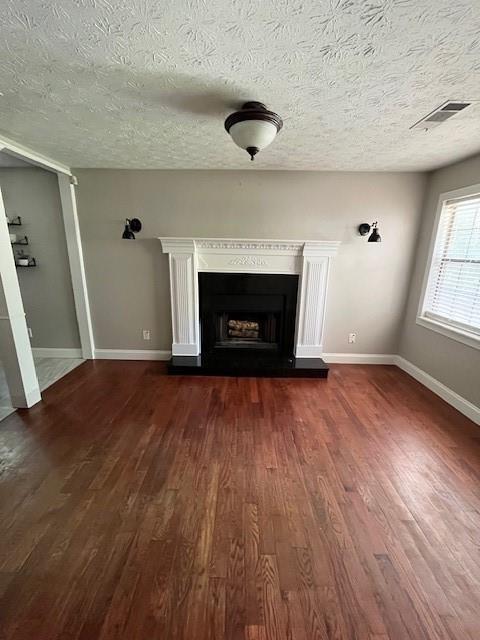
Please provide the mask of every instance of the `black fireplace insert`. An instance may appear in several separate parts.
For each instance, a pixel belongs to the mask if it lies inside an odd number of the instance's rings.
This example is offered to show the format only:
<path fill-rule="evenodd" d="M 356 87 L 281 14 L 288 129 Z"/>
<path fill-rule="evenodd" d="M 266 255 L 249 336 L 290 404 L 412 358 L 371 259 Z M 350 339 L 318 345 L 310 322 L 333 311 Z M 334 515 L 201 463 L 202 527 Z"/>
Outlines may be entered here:
<path fill-rule="evenodd" d="M 245 354 L 249 351 L 274 353 L 284 356 L 293 356 L 298 280 L 298 275 L 270 274 L 245 274 L 199 273 L 200 319 L 202 354 L 206 355 L 215 352 L 231 350 L 242 350 Z"/>

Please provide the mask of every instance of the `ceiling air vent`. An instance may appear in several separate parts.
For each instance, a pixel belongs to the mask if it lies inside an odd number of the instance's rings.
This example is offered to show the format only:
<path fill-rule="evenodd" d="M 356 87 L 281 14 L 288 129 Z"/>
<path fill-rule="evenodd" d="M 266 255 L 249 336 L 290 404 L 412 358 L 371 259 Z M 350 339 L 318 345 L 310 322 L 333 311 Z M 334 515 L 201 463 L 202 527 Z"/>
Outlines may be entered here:
<path fill-rule="evenodd" d="M 411 129 L 417 129 L 428 130 L 436 127 L 465 109 L 470 106 L 471 102 L 453 101 L 448 101 L 420 120 L 411 127 Z"/>

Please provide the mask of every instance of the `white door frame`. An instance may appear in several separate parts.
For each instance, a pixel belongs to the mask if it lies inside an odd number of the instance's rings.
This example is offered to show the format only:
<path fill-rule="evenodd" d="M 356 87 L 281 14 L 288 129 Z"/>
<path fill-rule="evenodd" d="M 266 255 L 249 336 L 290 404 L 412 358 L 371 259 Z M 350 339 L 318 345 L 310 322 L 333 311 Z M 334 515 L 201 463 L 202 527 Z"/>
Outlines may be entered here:
<path fill-rule="evenodd" d="M 3 202 L 2 193 L 0 187 L 0 346 L 0 350 L 12 406 L 16 408 L 28 408 L 40 401 L 41 396 L 30 343 L 23 304 L 13 254 L 11 250 L 9 231 L 7 224 Z"/>
<path fill-rule="evenodd" d="M 5 151 L 29 163 L 56 173 L 58 177 L 60 195 L 72 285 L 83 359 L 93 359 L 95 348 L 83 257 L 83 253 L 79 225 L 74 180 L 70 168 L 36 152 L 5 137 L 0 137 L 0 152 Z"/>

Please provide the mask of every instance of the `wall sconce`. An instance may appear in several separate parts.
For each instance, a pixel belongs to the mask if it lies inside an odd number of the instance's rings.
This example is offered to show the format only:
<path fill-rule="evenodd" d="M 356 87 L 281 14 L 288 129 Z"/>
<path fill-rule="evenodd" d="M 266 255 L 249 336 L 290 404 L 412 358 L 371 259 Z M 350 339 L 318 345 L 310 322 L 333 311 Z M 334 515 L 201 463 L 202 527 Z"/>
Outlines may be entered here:
<path fill-rule="evenodd" d="M 373 222 L 371 225 L 367 223 L 363 223 L 358 226 L 358 231 L 361 236 L 366 236 L 372 229 L 372 232 L 367 241 L 370 242 L 381 242 L 381 237 L 378 231 L 378 222 Z"/>
<path fill-rule="evenodd" d="M 140 220 L 136 218 L 131 219 L 126 219 L 125 228 L 122 235 L 122 239 L 135 239 L 135 233 L 140 232 L 142 228 L 142 224 Z"/>

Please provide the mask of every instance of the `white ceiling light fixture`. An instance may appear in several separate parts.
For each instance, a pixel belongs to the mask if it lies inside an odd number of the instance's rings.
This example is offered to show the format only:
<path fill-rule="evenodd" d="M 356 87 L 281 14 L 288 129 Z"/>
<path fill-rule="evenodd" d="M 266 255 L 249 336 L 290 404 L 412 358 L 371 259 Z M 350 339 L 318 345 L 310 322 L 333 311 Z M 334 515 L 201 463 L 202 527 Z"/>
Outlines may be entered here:
<path fill-rule="evenodd" d="M 225 129 L 230 135 L 237 146 L 247 151 L 252 161 L 258 152 L 269 145 L 283 126 L 283 121 L 276 113 L 269 111 L 263 103 L 252 101 L 243 104 L 242 109 L 229 115 L 225 121 Z"/>

